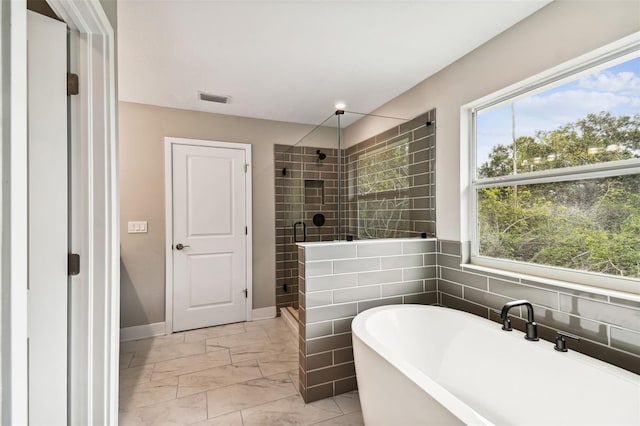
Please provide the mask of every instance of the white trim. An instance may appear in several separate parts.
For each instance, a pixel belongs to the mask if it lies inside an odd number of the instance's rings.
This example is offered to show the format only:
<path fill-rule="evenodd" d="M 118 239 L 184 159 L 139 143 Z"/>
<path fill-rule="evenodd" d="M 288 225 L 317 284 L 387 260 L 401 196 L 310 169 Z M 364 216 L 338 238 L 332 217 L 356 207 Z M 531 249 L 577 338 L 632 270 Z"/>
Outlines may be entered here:
<path fill-rule="evenodd" d="M 3 157 L 2 175 L 3 179 L 2 202 L 3 215 L 2 222 L 2 304 L 2 424 L 28 424 L 27 319 L 27 243 L 28 239 L 27 228 L 28 209 L 27 202 L 27 115 L 26 2 L 2 2 L 2 110 Z"/>
<path fill-rule="evenodd" d="M 83 156 L 80 164 L 89 179 L 82 182 L 84 190 L 79 200 L 83 209 L 79 214 L 77 236 L 83 240 L 81 274 L 88 286 L 83 288 L 88 297 L 82 300 L 89 315 L 73 319 L 72 325 L 86 324 L 88 332 L 83 335 L 86 349 L 70 366 L 84 376 L 70 379 L 70 387 L 84 386 L 87 405 L 70 397 L 70 424 L 116 424 L 118 419 L 119 258 L 116 121 L 114 33 L 98 0 L 48 0 L 51 7 L 71 28 L 79 31 L 82 39 L 78 54 L 81 66 L 81 84 L 80 125 Z M 3 217 L 2 290 L 5 297 L 2 323 L 3 331 L 2 424 L 28 424 L 27 355 L 27 164 L 26 1 L 8 1 L 2 3 L 3 129 L 3 148 L 8 156 L 3 156 Z M 72 327 L 71 339 L 78 331 Z"/>
<path fill-rule="evenodd" d="M 585 165 L 571 167 L 551 169 L 491 178 L 483 178 L 472 182 L 473 188 L 477 189 L 520 185 L 541 184 L 555 182 L 560 182 L 590 179 L 595 179 L 640 173 L 640 159 L 635 158 L 633 159 L 621 160 Z"/>
<path fill-rule="evenodd" d="M 191 139 L 172 137 L 164 137 L 165 187 L 165 308 L 165 333 L 170 335 L 173 331 L 173 257 L 172 253 L 173 237 L 173 202 L 172 179 L 173 175 L 172 164 L 172 145 L 184 145 L 238 149 L 245 150 L 245 160 L 247 165 L 246 188 L 246 224 L 247 228 L 246 251 L 246 282 L 247 290 L 246 321 L 251 321 L 253 316 L 252 310 L 253 288 L 253 255 L 252 237 L 253 233 L 252 222 L 252 144 Z"/>
<path fill-rule="evenodd" d="M 120 296 L 119 291 L 119 222 L 115 77 L 115 35 L 107 16 L 98 0 L 47 0 L 54 12 L 64 20 L 69 27 L 79 33 L 76 43 L 77 64 L 80 81 L 80 95 L 73 100 L 72 117 L 74 124 L 71 143 L 72 159 L 71 169 L 74 193 L 71 249 L 81 254 L 81 274 L 71 280 L 70 331 L 71 356 L 70 369 L 69 424 L 117 424 L 118 418 L 119 311 Z"/>
<path fill-rule="evenodd" d="M 275 318 L 277 315 L 276 306 L 268 306 L 270 307 L 257 308 L 252 310 L 252 317 L 249 321 L 256 321 Z"/>
<path fill-rule="evenodd" d="M 463 270 L 482 274 L 495 273 L 513 278 L 517 280 L 528 280 L 573 290 L 596 294 L 623 299 L 635 302 L 640 302 L 640 294 L 635 294 L 611 290 L 605 288 L 568 282 L 555 279 L 546 278 L 534 275 L 518 272 L 509 271 L 504 269 L 467 263 L 460 265 Z"/>
<path fill-rule="evenodd" d="M 129 341 L 165 335 L 165 328 L 166 326 L 164 322 L 159 322 L 155 323 L 136 326 L 121 328 L 120 331 L 120 342 L 124 342 Z"/>
<path fill-rule="evenodd" d="M 173 201 L 172 180 L 173 176 L 172 161 L 172 144 L 165 138 L 164 152 L 165 172 L 164 170 L 165 184 L 165 278 L 165 334 L 171 334 L 173 331 L 173 260 L 172 250 L 173 228 Z"/>
<path fill-rule="evenodd" d="M 542 91 L 550 89 L 550 85 L 557 86 L 581 76 L 606 68 L 629 59 L 638 55 L 637 49 L 640 42 L 640 31 L 570 60 L 483 97 L 464 105 L 463 108 L 468 108 L 471 112 L 480 110 L 497 108 L 509 102 L 534 95 Z"/>
<path fill-rule="evenodd" d="M 570 289 L 572 285 L 582 286 L 592 293 L 603 293 L 596 290 L 607 290 L 606 294 L 612 293 L 620 293 L 615 297 L 630 298 L 634 294 L 640 294 L 640 286 L 637 278 L 622 277 L 587 271 L 576 270 L 549 265 L 536 264 L 506 259 L 493 258 L 482 256 L 472 255 L 468 266 L 486 267 L 490 270 L 508 272 L 521 275 L 527 279 L 538 280 L 545 279 L 555 281 L 554 285 L 562 285 Z"/>

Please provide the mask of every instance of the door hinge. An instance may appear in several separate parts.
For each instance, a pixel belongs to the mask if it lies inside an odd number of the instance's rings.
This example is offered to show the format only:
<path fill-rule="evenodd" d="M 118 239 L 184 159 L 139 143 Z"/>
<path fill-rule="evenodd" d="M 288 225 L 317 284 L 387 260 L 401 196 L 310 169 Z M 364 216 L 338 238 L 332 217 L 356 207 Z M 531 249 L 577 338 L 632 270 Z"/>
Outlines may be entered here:
<path fill-rule="evenodd" d="M 245 163 L 245 167 L 244 168 L 246 174 L 248 171 L 249 164 L 247 163 Z"/>
<path fill-rule="evenodd" d="M 245 298 L 248 298 L 248 289 L 245 289 L 243 290 L 245 294 Z"/>
<path fill-rule="evenodd" d="M 80 94 L 79 93 L 79 78 L 77 74 L 71 73 L 67 73 L 67 96 L 76 95 Z"/>
<path fill-rule="evenodd" d="M 249 227 L 245 226 L 245 235 L 248 235 L 248 228 Z"/>
<path fill-rule="evenodd" d="M 80 272 L 80 256 L 81 255 L 72 253 L 68 255 L 68 275 L 71 276 L 75 276 L 79 274 Z"/>

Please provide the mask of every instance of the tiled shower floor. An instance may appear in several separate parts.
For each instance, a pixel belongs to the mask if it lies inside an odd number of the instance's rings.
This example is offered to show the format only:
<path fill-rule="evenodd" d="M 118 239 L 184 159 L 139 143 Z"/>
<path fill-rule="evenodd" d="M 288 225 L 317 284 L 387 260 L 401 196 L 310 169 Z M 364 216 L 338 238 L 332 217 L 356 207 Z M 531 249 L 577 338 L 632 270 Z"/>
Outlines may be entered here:
<path fill-rule="evenodd" d="M 210 426 L 219 425 L 363 425 L 357 391 L 305 405 L 298 391 L 298 359 L 297 340 L 282 318 L 228 325 L 177 333 L 167 336 L 122 343 L 120 349 L 120 425 L 192 425 Z"/>

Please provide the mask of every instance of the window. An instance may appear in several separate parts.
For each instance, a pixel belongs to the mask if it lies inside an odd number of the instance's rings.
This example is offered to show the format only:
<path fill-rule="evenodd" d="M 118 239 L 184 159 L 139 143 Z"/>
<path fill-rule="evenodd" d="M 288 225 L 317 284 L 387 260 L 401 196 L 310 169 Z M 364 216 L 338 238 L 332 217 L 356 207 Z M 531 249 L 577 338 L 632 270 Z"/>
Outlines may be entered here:
<path fill-rule="evenodd" d="M 634 47 L 556 73 L 548 77 L 489 100 L 471 109 L 472 129 L 471 217 L 472 221 L 472 263 L 584 284 L 640 293 L 640 147 L 640 54 L 637 41 Z"/>

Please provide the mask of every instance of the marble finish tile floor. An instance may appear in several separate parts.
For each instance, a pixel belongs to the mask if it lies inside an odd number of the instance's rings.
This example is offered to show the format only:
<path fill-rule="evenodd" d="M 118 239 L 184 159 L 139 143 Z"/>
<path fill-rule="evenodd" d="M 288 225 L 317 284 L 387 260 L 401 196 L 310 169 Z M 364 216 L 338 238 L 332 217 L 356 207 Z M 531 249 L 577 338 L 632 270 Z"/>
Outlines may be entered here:
<path fill-rule="evenodd" d="M 355 425 L 364 425 L 357 391 L 305 404 L 298 391 L 298 356 L 297 339 L 282 318 L 267 320 L 226 325 L 177 333 L 167 336 L 122 343 L 120 349 L 120 401 L 119 424 L 123 426 L 154 425 L 242 426 L 263 425 Z"/>

